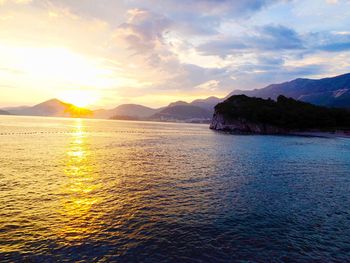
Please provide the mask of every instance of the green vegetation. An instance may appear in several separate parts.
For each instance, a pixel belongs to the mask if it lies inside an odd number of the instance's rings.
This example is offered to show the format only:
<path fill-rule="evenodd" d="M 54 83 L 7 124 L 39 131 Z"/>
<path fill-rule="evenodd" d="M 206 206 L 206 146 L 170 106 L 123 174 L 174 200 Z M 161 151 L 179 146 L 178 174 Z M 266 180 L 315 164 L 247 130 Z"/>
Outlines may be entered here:
<path fill-rule="evenodd" d="M 281 95 L 277 98 L 277 101 L 270 99 L 251 98 L 244 95 L 238 95 L 236 96 L 232 96 L 225 101 L 216 105 L 215 109 L 216 113 L 221 114 L 227 119 L 245 119 L 254 122 L 261 123 L 283 128 L 294 130 L 300 130 L 317 129 L 322 130 L 341 129 L 350 130 L 350 111 L 343 109 L 329 108 L 317 106 L 285 97 Z"/>

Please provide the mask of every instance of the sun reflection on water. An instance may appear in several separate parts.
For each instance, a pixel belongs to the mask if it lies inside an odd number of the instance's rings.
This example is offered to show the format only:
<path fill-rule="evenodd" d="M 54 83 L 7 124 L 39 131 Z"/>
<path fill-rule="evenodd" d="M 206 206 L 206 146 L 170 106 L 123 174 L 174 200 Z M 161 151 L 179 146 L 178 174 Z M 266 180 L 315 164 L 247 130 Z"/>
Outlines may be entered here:
<path fill-rule="evenodd" d="M 63 224 L 59 232 L 59 236 L 66 241 L 78 241 L 93 235 L 97 232 L 100 221 L 100 215 L 94 211 L 94 207 L 100 203 L 101 199 L 97 193 L 101 185 L 97 182 L 98 178 L 98 174 L 94 166 L 92 153 L 89 147 L 89 138 L 84 129 L 83 120 L 76 119 L 72 138 L 67 151 L 67 158 L 65 162 L 65 166 L 64 173 L 67 178 L 67 182 L 63 190 L 64 195 L 60 208 L 60 214 Z"/>

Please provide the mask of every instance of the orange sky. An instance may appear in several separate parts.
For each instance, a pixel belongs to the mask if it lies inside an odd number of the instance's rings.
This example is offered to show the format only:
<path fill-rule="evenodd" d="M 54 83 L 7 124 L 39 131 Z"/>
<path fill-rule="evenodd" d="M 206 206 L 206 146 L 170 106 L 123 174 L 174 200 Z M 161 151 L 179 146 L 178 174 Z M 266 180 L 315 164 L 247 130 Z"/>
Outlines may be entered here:
<path fill-rule="evenodd" d="M 298 77 L 319 77 L 336 75 L 350 71 L 350 19 L 350 1 L 311 0 L 306 3 L 300 0 L 292 1 L 254 1 L 240 2 L 223 0 L 219 1 L 202 0 L 186 2 L 171 0 L 140 1 L 46 0 L 0 0 L 0 106 L 32 105 L 51 98 L 57 98 L 80 106 L 99 107 L 114 107 L 123 103 L 136 103 L 157 107 L 179 100 L 189 101 L 210 96 L 225 96 L 234 89 L 246 89 L 259 88 L 271 83 L 286 81 Z M 320 22 L 334 14 L 327 24 Z"/>

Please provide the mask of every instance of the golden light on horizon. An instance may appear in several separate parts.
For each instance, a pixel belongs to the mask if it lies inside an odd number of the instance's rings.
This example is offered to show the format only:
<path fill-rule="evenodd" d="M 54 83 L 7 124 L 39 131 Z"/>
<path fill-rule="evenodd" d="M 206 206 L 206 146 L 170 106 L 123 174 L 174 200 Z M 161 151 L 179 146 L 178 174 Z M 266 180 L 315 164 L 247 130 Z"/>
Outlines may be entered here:
<path fill-rule="evenodd" d="M 96 102 L 100 99 L 100 90 L 105 90 L 123 84 L 123 78 L 118 75 L 107 65 L 103 59 L 81 54 L 68 48 L 62 47 L 41 47 L 14 45 L 0 43 L 0 53 L 3 63 L 7 62 L 5 71 L 0 69 L 0 77 L 9 83 L 14 79 L 16 80 L 13 86 L 27 90 L 32 88 L 34 92 L 27 94 L 27 98 L 32 98 L 33 104 L 38 101 L 34 96 L 40 94 L 46 94 L 43 98 L 43 100 L 55 97 L 72 104 L 81 107 L 87 106 Z M 15 93 L 5 95 L 10 98 L 17 97 Z M 40 88 L 41 92 L 35 94 Z"/>
<path fill-rule="evenodd" d="M 64 92 L 59 97 L 62 101 L 73 104 L 74 105 L 80 107 L 86 107 L 92 104 L 97 102 L 99 98 L 98 94 L 95 92 L 80 90 L 72 90 Z"/>

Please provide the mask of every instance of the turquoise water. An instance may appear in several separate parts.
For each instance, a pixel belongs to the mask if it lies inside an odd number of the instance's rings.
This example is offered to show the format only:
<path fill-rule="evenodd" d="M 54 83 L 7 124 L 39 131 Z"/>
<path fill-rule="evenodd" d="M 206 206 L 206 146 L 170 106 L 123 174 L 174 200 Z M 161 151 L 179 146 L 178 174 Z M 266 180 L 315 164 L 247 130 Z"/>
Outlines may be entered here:
<path fill-rule="evenodd" d="M 290 261 L 307 262 L 350 261 L 350 139 L 334 138 L 335 139 L 279 136 L 235 136 L 213 132 L 205 125 L 70 119 L 30 117 L 8 117 L 2 116 L 0 123 L 0 262 L 24 261 L 33 262 L 73 261 L 104 262 L 229 262 L 237 261 L 268 262 Z"/>

